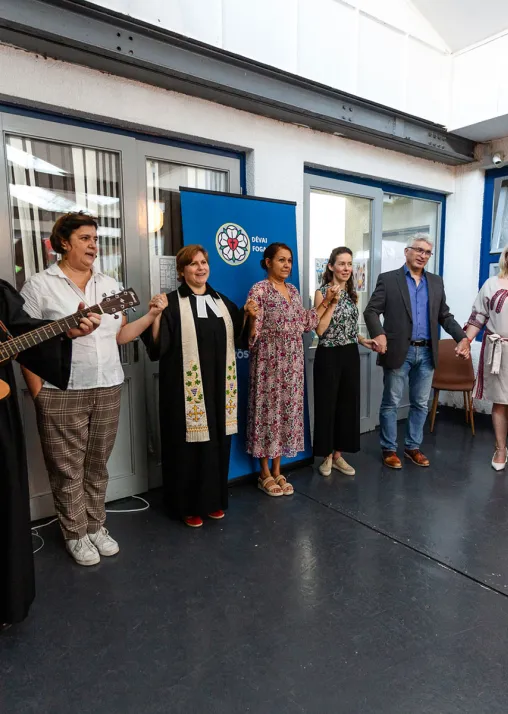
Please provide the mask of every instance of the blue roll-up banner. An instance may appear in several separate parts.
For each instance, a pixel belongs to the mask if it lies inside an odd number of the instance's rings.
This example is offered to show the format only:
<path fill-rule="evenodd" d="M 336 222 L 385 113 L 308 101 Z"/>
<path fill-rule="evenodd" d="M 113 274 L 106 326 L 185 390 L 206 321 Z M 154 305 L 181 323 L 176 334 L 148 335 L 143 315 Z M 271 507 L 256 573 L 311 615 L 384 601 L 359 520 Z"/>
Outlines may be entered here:
<path fill-rule="evenodd" d="M 181 208 L 184 245 L 201 244 L 209 252 L 210 272 L 209 281 L 213 288 L 225 295 L 240 307 L 244 305 L 251 286 L 267 276 L 260 265 L 264 250 L 272 242 L 284 242 L 292 249 L 294 260 L 291 282 L 299 289 L 298 256 L 296 226 L 296 204 L 288 202 L 189 189 L 181 187 Z M 233 479 L 259 471 L 258 462 L 245 452 L 249 368 L 248 363 L 249 354 L 247 350 L 237 350 L 237 368 L 239 391 L 239 407 L 238 411 L 239 433 L 233 437 L 231 455 L 229 478 Z M 306 403 L 305 414 L 305 451 L 294 458 L 281 460 L 284 465 L 311 457 L 310 431 Z"/>

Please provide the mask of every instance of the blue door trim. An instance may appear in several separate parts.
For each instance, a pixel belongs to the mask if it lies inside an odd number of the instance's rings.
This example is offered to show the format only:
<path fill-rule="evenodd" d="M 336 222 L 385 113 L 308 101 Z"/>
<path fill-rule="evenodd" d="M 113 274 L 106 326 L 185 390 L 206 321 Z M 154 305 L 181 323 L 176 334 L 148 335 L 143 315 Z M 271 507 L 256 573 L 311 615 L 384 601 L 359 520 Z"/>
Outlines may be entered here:
<path fill-rule="evenodd" d="M 14 106 L 0 102 L 0 112 L 43 120 L 66 125 L 90 129 L 133 138 L 147 142 L 186 149 L 236 159 L 240 161 L 240 188 L 243 195 L 247 194 L 246 185 L 246 157 L 244 152 L 237 152 L 220 148 L 204 143 L 197 143 L 167 138 L 115 127 L 99 121 L 77 119 L 72 117 L 67 117 L 54 113 L 41 110 L 32 110 Z"/>

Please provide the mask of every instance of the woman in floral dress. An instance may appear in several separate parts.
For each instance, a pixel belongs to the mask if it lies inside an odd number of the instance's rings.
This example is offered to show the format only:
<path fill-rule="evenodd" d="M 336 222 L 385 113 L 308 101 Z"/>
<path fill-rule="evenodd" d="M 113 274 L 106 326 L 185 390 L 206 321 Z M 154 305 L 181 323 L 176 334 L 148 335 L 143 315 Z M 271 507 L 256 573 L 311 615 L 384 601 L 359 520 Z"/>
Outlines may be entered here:
<path fill-rule="evenodd" d="M 316 328 L 321 318 L 330 307 L 338 289 L 331 288 L 318 308 L 304 310 L 298 290 L 286 281 L 291 273 L 293 258 L 291 249 L 283 243 L 272 243 L 265 250 L 261 265 L 267 272 L 267 278 L 253 286 L 247 299 L 256 306 L 249 311 L 251 316 L 249 345 L 251 354 L 247 440 L 247 450 L 252 456 L 260 459 L 261 471 L 257 486 L 269 496 L 291 495 L 294 491 L 292 486 L 280 472 L 281 456 L 292 457 L 304 449 L 304 358 L 302 334 Z M 272 470 L 268 467 L 272 459 Z"/>
<path fill-rule="evenodd" d="M 358 334 L 359 311 L 357 305 L 358 297 L 355 290 L 352 274 L 352 251 L 346 247 L 338 247 L 332 251 L 322 282 L 322 287 L 315 292 L 315 307 L 321 306 L 330 287 L 335 286 L 339 291 L 333 302 L 333 309 L 327 310 L 321 319 L 316 331 L 319 337 L 314 366 L 314 455 L 324 457 L 319 469 L 322 475 L 327 476 L 335 469 L 349 476 L 355 476 L 355 470 L 342 456 L 343 451 L 354 453 L 360 449 L 360 362 L 358 344 L 373 349 L 374 342 Z"/>

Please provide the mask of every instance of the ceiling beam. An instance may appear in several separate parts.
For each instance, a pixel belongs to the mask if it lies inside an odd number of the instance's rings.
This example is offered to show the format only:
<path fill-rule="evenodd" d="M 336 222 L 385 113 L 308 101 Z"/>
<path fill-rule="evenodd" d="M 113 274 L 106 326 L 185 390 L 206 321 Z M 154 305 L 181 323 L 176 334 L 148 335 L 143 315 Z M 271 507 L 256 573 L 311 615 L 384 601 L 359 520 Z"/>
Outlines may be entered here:
<path fill-rule="evenodd" d="M 468 163 L 474 161 L 474 142 L 446 131 L 444 127 L 231 53 L 81 0 L 0 0 L 0 41 L 54 58 L 86 66 L 275 119 L 451 165 Z"/>

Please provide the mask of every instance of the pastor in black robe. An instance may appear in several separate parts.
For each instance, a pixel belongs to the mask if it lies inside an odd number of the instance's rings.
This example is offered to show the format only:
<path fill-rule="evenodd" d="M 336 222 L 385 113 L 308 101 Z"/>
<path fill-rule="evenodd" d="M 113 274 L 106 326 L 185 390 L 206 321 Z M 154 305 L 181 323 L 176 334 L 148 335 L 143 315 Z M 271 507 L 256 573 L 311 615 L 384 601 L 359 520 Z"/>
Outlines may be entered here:
<path fill-rule="evenodd" d="M 5 362 L 0 365 L 0 379 L 10 384 L 11 394 L 0 402 L 0 543 L 0 624 L 20 622 L 26 617 L 35 594 L 32 539 L 30 521 L 29 490 L 23 429 L 16 394 L 16 386 L 11 362 Z M 17 360 L 33 372 L 61 389 L 66 389 L 70 373 L 72 350 L 71 340 L 65 336 L 58 336 L 20 353 Z M 48 323 L 45 321 L 31 318 L 23 311 L 23 299 L 7 282 L 0 280 L 0 319 L 14 337 Z"/>
<path fill-rule="evenodd" d="M 225 432 L 226 329 L 224 319 L 216 316 L 207 305 L 207 318 L 197 318 L 197 302 L 190 288 L 184 282 L 178 290 L 168 294 L 168 307 L 162 312 L 159 339 L 154 344 L 151 326 L 141 336 L 146 346 L 151 360 L 159 360 L 159 409 L 164 502 L 170 517 L 182 519 L 188 516 L 205 516 L 218 510 L 226 510 L 228 505 L 228 478 L 231 438 Z M 181 321 L 177 291 L 183 297 L 189 297 L 196 331 L 210 441 L 205 442 L 186 442 L 186 430 Z M 206 294 L 215 297 L 221 297 L 231 316 L 236 337 L 241 336 L 245 313 L 227 298 L 207 285 Z"/>

